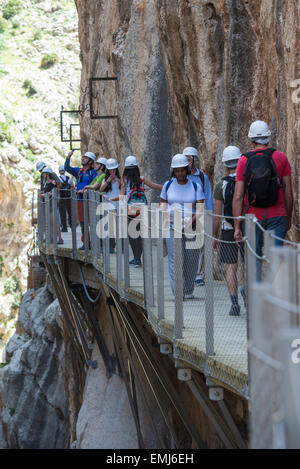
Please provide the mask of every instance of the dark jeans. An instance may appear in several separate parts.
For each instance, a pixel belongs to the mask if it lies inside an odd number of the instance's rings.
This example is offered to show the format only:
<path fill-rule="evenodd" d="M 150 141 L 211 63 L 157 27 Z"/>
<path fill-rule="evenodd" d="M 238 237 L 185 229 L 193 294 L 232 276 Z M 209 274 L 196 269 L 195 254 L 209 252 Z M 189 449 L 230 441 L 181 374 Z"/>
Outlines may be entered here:
<path fill-rule="evenodd" d="M 275 239 L 275 246 L 283 246 L 283 241 L 286 235 L 287 231 L 287 217 L 275 217 L 267 219 L 263 222 L 258 222 L 265 230 L 270 231 L 274 231 L 275 235 L 283 240 Z M 256 252 L 258 256 L 262 256 L 262 250 L 264 242 L 264 238 L 263 231 L 256 224 Z M 258 260 L 256 268 L 256 276 L 257 282 L 260 282 L 262 278 L 262 261 Z"/>
<path fill-rule="evenodd" d="M 143 250 L 143 244 L 141 236 L 136 237 L 138 238 L 132 238 L 128 233 L 129 241 L 130 245 L 133 252 L 134 258 L 136 260 L 141 260 L 141 258 Z M 128 217 L 128 228 L 133 221 L 134 223 L 135 218 Z M 136 227 L 136 232 L 140 231 L 140 223 L 138 223 Z"/>
<path fill-rule="evenodd" d="M 68 198 L 64 199 L 60 199 L 59 204 L 59 209 L 61 220 L 62 230 L 66 230 L 67 228 L 67 215 L 68 217 L 69 226 L 71 227 L 72 225 L 71 220 L 72 222 L 71 215 L 71 199 L 66 199 Z"/>

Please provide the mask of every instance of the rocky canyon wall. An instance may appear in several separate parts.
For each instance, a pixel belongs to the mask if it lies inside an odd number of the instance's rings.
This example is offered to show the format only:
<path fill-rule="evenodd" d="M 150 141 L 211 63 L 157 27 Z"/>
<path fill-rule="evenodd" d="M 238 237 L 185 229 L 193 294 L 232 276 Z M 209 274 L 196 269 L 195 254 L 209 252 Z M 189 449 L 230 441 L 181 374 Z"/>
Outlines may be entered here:
<path fill-rule="evenodd" d="M 81 405 L 85 378 L 85 371 L 73 345 L 58 301 L 55 297 L 50 282 L 38 291 L 28 290 L 23 297 L 19 313 L 16 331 L 6 347 L 5 360 L 0 367 L 0 449 L 67 449 L 75 439 L 77 416 Z"/>
<path fill-rule="evenodd" d="M 91 149 L 106 156 L 117 157 L 121 162 L 130 152 L 137 155 L 145 172 L 160 183 L 168 178 L 170 157 L 190 144 L 200 148 L 201 164 L 212 180 L 219 177 L 222 171 L 221 154 L 227 144 L 238 144 L 245 152 L 249 146 L 247 136 L 249 126 L 254 119 L 265 119 L 273 130 L 272 145 L 287 153 L 293 168 L 293 180 L 296 203 L 294 224 L 299 226 L 299 166 L 297 152 L 300 137 L 298 93 L 300 73 L 299 66 L 299 30 L 300 4 L 295 0 L 251 0 L 247 1 L 237 0 L 109 0 L 76 0 L 79 18 L 79 31 L 82 64 L 81 103 L 82 109 L 87 109 L 81 118 L 82 150 Z M 119 119 L 91 120 L 87 108 L 89 102 L 88 79 L 106 76 L 119 77 L 117 82 L 94 82 L 93 109 L 103 115 L 117 114 Z"/>

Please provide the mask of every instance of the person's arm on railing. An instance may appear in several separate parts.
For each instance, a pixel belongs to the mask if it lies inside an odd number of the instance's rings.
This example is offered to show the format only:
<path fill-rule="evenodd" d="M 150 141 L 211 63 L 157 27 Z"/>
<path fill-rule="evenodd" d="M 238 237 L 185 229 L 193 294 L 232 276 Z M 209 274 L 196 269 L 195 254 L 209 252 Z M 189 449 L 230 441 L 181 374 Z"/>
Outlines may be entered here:
<path fill-rule="evenodd" d="M 83 192 L 86 193 L 89 191 L 87 190 L 97 190 L 100 188 L 101 184 L 98 182 L 96 182 L 96 183 L 92 185 L 88 185 L 84 187 Z M 79 190 L 78 192 L 80 192 Z"/>
<path fill-rule="evenodd" d="M 293 198 L 292 185 L 291 176 L 284 176 L 283 179 L 283 184 L 284 197 L 285 205 L 287 213 L 287 230 L 288 232 L 291 227 L 292 218 L 293 206 Z"/>
<path fill-rule="evenodd" d="M 105 192 L 107 190 L 109 182 L 111 181 L 111 180 L 110 176 L 108 179 L 103 181 L 100 188 L 100 192 Z"/>
<path fill-rule="evenodd" d="M 163 185 L 155 183 L 149 179 L 144 177 L 143 180 L 145 185 L 146 185 L 151 188 L 155 190 L 157 190 L 161 191 L 163 187 Z"/>
<path fill-rule="evenodd" d="M 216 238 L 218 237 L 220 226 L 222 211 L 223 204 L 221 200 L 215 199 L 214 200 L 214 214 L 217 216 L 214 216 L 213 221 L 213 237 Z M 218 249 L 219 243 L 216 239 L 213 239 L 213 249 L 216 250 Z"/>
<path fill-rule="evenodd" d="M 240 181 L 237 181 L 235 185 L 235 191 L 233 199 L 233 216 L 235 217 L 234 222 L 234 239 L 237 241 L 241 241 L 243 236 L 242 237 L 242 233 L 240 225 L 240 220 L 236 219 L 242 215 L 244 196 L 244 182 Z"/>

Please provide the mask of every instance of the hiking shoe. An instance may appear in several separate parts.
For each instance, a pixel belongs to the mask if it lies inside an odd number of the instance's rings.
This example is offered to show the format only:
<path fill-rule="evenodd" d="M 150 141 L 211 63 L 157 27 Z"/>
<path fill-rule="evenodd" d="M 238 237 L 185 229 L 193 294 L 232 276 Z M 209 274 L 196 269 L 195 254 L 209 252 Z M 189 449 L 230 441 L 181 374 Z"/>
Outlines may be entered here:
<path fill-rule="evenodd" d="M 63 239 L 59 239 L 61 240 L 58 240 L 57 244 L 60 245 L 64 244 L 64 243 Z"/>
<path fill-rule="evenodd" d="M 193 294 L 192 293 L 190 294 L 184 294 L 184 298 L 182 299 L 187 300 L 194 299 L 195 298 Z"/>
<path fill-rule="evenodd" d="M 204 286 L 205 284 L 204 280 L 200 278 L 201 279 L 196 279 L 195 282 L 196 285 L 199 286 Z"/>
<path fill-rule="evenodd" d="M 243 299 L 244 305 L 246 309 L 246 291 L 245 286 L 242 286 L 240 289 L 240 293 Z"/>
<path fill-rule="evenodd" d="M 130 265 L 135 265 L 135 259 L 134 258 L 130 261 L 129 262 Z"/>
<path fill-rule="evenodd" d="M 240 306 L 238 305 L 232 305 L 230 310 L 229 313 L 230 316 L 239 316 L 240 314 Z"/>
<path fill-rule="evenodd" d="M 85 250 L 85 246 L 83 245 L 78 249 L 82 251 Z"/>
<path fill-rule="evenodd" d="M 135 260 L 135 265 L 134 263 L 135 268 L 137 268 L 141 267 L 141 260 Z"/>

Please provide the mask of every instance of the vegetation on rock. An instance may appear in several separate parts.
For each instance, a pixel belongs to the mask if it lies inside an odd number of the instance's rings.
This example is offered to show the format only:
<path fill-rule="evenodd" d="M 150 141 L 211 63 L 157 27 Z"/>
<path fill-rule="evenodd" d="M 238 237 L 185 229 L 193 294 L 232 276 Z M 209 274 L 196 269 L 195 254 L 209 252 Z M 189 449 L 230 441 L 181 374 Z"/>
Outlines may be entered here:
<path fill-rule="evenodd" d="M 0 339 L 6 340 L 13 331 L 14 323 L 13 315 L 17 314 L 19 299 L 16 292 L 5 294 L 4 287 L 6 291 L 13 288 L 13 281 L 6 283 L 7 279 L 17 279 L 22 291 L 26 290 L 27 268 L 27 250 L 32 237 L 31 216 L 31 208 L 32 194 L 38 187 L 40 176 L 35 170 L 36 160 L 42 160 L 56 171 L 69 151 L 69 145 L 61 143 L 59 119 L 61 107 L 70 108 L 70 103 L 79 106 L 79 90 L 81 67 L 79 56 L 78 27 L 78 20 L 75 2 L 71 0 L 50 1 L 46 0 L 0 0 L 0 167 L 0 295 L 2 299 L 0 306 Z M 73 48 L 66 47 L 71 43 Z"/>

